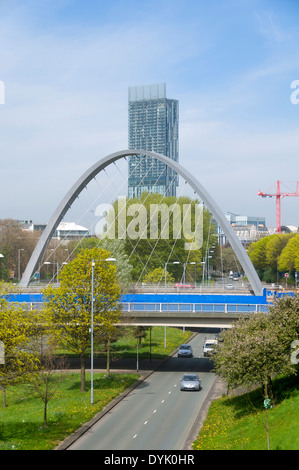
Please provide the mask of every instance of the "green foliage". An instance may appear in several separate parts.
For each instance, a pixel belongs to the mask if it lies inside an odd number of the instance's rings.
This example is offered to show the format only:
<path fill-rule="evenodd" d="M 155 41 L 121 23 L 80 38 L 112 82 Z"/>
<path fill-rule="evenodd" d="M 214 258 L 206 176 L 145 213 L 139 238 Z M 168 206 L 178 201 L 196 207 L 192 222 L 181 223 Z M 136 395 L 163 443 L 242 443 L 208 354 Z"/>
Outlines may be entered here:
<path fill-rule="evenodd" d="M 0 339 L 1 343 L 4 348 L 4 363 L 0 365 L 0 386 L 3 391 L 3 406 L 6 406 L 5 393 L 7 387 L 22 380 L 26 380 L 32 373 L 38 369 L 39 365 L 39 359 L 33 347 L 32 338 L 36 323 L 38 323 L 38 317 L 33 318 L 31 312 L 24 311 L 18 304 L 9 302 L 5 297 L 0 297 Z M 1 286 L 2 291 L 7 289 L 3 283 Z"/>
<path fill-rule="evenodd" d="M 58 372 L 53 377 L 54 384 L 60 385 L 58 391 L 51 400 L 48 407 L 47 427 L 43 426 L 44 418 L 39 396 L 35 397 L 32 393 L 32 389 L 25 385 L 20 385 L 12 387 L 7 399 L 8 407 L 0 410 L 0 450 L 49 450 L 53 449 L 63 440 L 92 418 L 110 402 L 135 382 L 138 378 L 137 374 L 112 374 L 108 377 L 103 373 L 94 373 L 94 404 L 90 405 L 90 374 L 87 374 L 87 392 L 81 393 L 80 389 L 80 374 L 68 373 L 62 382 Z"/>
<path fill-rule="evenodd" d="M 285 271 L 289 272 L 294 271 L 299 271 L 299 234 L 297 234 L 288 241 L 288 242 L 281 252 L 279 259 L 278 265 L 279 271 Z"/>
<path fill-rule="evenodd" d="M 203 213 L 203 245 L 200 249 L 189 251 L 185 249 L 185 242 L 191 242 L 187 235 L 183 233 L 178 238 L 173 227 L 177 227 L 172 210 L 176 205 L 179 206 L 181 217 L 183 217 L 183 204 L 190 205 L 191 209 L 191 229 L 195 229 L 195 206 L 199 202 L 186 197 L 165 197 L 159 194 L 149 194 L 145 192 L 137 199 L 127 199 L 125 203 L 126 213 L 125 227 L 136 233 L 136 238 L 130 237 L 125 238 L 125 251 L 132 266 L 132 276 L 133 280 L 142 280 L 144 276 L 156 269 L 165 266 L 165 263 L 169 263 L 168 270 L 175 280 L 180 280 L 182 267 L 171 264 L 174 261 L 178 261 L 182 264 L 186 262 L 198 262 L 198 270 L 197 274 L 200 275 L 200 263 L 202 260 L 202 253 L 205 252 L 209 232 L 210 230 L 209 244 L 211 245 L 216 239 L 215 230 L 214 226 L 210 227 L 211 217 L 209 211 L 205 209 Z M 164 218 L 159 212 L 157 220 L 157 233 L 162 236 L 153 238 L 153 235 L 150 230 L 154 226 L 150 208 L 152 204 L 164 206 L 166 214 L 169 210 L 169 217 Z M 146 233 L 139 232 L 140 228 L 137 221 L 133 218 L 137 216 L 134 211 L 137 204 L 142 204 L 146 210 L 147 226 Z M 115 224 L 112 224 L 116 234 L 120 233 L 119 227 L 121 223 L 121 218 L 117 215 L 124 209 L 118 207 L 119 201 L 115 201 L 114 206 Z M 183 226 L 183 220 L 181 220 L 179 225 Z M 163 232 L 165 229 L 167 236 Z"/>
<path fill-rule="evenodd" d="M 266 254 L 267 246 L 270 240 L 270 237 L 265 237 L 253 243 L 249 246 L 248 253 L 248 254 L 253 264 L 256 269 L 264 269 L 267 265 L 267 258 Z"/>
<path fill-rule="evenodd" d="M 283 298 L 276 301 L 274 307 L 270 308 L 270 312 L 266 315 L 262 313 L 251 314 L 249 318 L 237 321 L 233 327 L 223 333 L 224 342 L 219 343 L 214 356 L 216 373 L 226 381 L 229 388 L 244 386 L 249 387 L 254 384 L 258 384 L 263 387 L 265 398 L 271 395 L 271 382 L 273 377 L 278 374 L 289 374 L 296 371 L 291 361 L 291 342 L 297 338 L 299 321 L 299 303 L 298 296 L 291 298 Z"/>
<path fill-rule="evenodd" d="M 225 396 L 213 401 L 209 409 L 207 417 L 197 437 L 192 446 L 194 450 L 267 450 L 266 427 L 266 417 L 260 388 L 250 392 L 239 395 Z M 276 397 L 276 405 L 267 411 L 269 424 L 270 450 L 297 450 L 299 446 L 299 392 L 298 375 L 289 377 L 284 377 L 274 380 L 273 384 Z"/>
<path fill-rule="evenodd" d="M 260 278 L 266 282 L 277 282 L 279 278 L 279 273 L 287 272 L 293 276 L 295 271 L 299 271 L 299 234 L 289 233 L 291 234 L 275 234 L 261 239 L 251 244 L 248 250 L 248 254 L 253 264 L 257 271 Z"/>
<path fill-rule="evenodd" d="M 289 241 L 293 234 L 275 234 L 269 237 L 268 236 L 269 240 L 267 245 L 266 254 L 267 266 L 271 267 L 272 269 L 277 270 L 278 266 L 278 262 L 280 255 L 282 251 Z"/>
<path fill-rule="evenodd" d="M 45 298 L 45 310 L 53 327 L 52 336 L 61 343 L 63 347 L 78 354 L 81 359 L 82 381 L 82 390 L 85 390 L 85 372 L 84 359 L 86 352 L 90 347 L 91 339 L 90 329 L 91 325 L 92 291 L 92 261 L 95 260 L 94 267 L 94 343 L 112 335 L 116 325 L 119 321 L 121 313 L 120 296 L 120 291 L 117 281 L 116 267 L 113 262 L 105 261 L 111 254 L 103 249 L 93 248 L 80 251 L 77 257 L 63 268 L 59 275 L 59 287 L 55 288 L 51 286 L 43 290 Z"/>
<path fill-rule="evenodd" d="M 7 397 L 8 407 L 0 410 L 0 449 L 5 450 L 47 450 L 54 449 L 58 444 L 101 411 L 107 404 L 135 382 L 138 378 L 138 374 L 112 374 L 108 376 L 103 373 L 94 373 L 94 405 L 90 404 L 90 374 L 86 374 L 86 391 L 82 394 L 80 375 L 69 371 L 61 377 L 58 372 L 51 374 L 52 367 L 49 367 L 46 380 L 51 380 L 52 397 L 48 405 L 47 420 L 47 427 L 44 426 L 44 416 L 41 404 L 41 398 L 46 396 L 42 392 L 32 393 L 32 386 L 21 384 L 11 387 Z M 152 358 L 164 358 L 180 344 L 188 339 L 192 333 L 175 328 L 167 328 L 167 348 L 164 347 L 164 327 L 152 327 L 151 350 Z M 136 343 L 138 339 L 127 336 L 119 340 L 114 346 L 117 357 L 136 357 Z M 149 339 L 140 345 L 139 357 L 149 359 Z"/>
<path fill-rule="evenodd" d="M 77 256 L 81 251 L 86 249 L 101 248 L 109 252 L 116 260 L 115 264 L 117 268 L 117 277 L 118 283 L 122 292 L 126 292 L 131 282 L 131 278 L 132 266 L 129 261 L 129 257 L 125 250 L 125 240 L 119 239 L 111 240 L 107 238 L 100 240 L 94 237 L 95 238 L 85 238 L 78 243 L 76 242 L 70 242 L 69 249 Z"/>
<path fill-rule="evenodd" d="M 152 283 L 156 284 L 161 283 L 163 284 L 165 281 L 165 269 L 161 267 L 159 267 L 150 272 L 144 277 L 143 282 L 148 283 Z M 169 282 L 174 282 L 174 278 L 167 270 L 166 277 L 166 281 Z"/>

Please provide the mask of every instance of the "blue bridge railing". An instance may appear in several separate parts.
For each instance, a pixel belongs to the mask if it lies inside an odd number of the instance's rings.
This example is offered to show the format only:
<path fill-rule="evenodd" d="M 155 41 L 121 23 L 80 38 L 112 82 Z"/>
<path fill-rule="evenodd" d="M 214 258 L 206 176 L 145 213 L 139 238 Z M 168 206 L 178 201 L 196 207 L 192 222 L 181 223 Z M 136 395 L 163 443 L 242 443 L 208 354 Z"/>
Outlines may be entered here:
<path fill-rule="evenodd" d="M 152 312 L 190 312 L 199 313 L 210 312 L 237 313 L 249 313 L 260 312 L 267 313 L 269 309 L 269 304 L 232 304 L 222 303 L 224 304 L 216 303 L 161 303 L 154 303 L 122 302 L 123 310 L 125 312 L 139 312 L 143 311 Z"/>

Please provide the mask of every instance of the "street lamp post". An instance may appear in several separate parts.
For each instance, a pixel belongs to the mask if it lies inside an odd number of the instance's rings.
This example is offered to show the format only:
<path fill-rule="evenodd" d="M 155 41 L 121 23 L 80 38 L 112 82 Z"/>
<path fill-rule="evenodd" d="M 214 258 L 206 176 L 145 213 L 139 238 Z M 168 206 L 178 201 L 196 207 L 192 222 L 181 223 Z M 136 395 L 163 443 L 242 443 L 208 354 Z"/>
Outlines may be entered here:
<path fill-rule="evenodd" d="M 55 277 L 55 264 L 56 266 L 56 282 L 57 280 L 57 279 L 59 271 L 59 264 L 58 262 L 54 262 L 46 261 L 42 264 L 47 265 L 47 278 L 48 276 L 48 267 L 49 265 L 53 265 L 53 274 L 52 279 L 54 283 Z"/>
<path fill-rule="evenodd" d="M 165 266 L 165 295 L 167 292 L 167 264 L 168 264 L 166 261 Z"/>
<path fill-rule="evenodd" d="M 108 259 L 100 260 L 92 260 L 92 269 L 91 290 L 91 330 L 90 328 L 91 336 L 91 404 L 95 403 L 94 402 L 93 397 L 93 384 L 94 362 L 94 270 L 95 262 L 112 261 L 116 261 L 116 259 L 114 258 L 106 258 Z"/>
<path fill-rule="evenodd" d="M 4 256 L 1 252 L 0 254 L 0 258 L 4 258 Z"/>
<path fill-rule="evenodd" d="M 204 284 L 205 280 L 204 282 L 205 274 L 205 266 L 206 262 L 204 261 L 201 262 L 202 266 L 202 288 L 204 288 Z"/>
<path fill-rule="evenodd" d="M 185 291 L 185 277 L 186 267 L 186 263 L 182 263 L 178 261 L 174 261 L 173 264 L 182 264 L 183 266 L 183 277 L 184 293 Z"/>
<path fill-rule="evenodd" d="M 194 285 L 195 290 L 196 288 L 196 267 L 197 263 L 195 262 L 190 262 L 191 265 L 195 265 L 195 272 Z"/>

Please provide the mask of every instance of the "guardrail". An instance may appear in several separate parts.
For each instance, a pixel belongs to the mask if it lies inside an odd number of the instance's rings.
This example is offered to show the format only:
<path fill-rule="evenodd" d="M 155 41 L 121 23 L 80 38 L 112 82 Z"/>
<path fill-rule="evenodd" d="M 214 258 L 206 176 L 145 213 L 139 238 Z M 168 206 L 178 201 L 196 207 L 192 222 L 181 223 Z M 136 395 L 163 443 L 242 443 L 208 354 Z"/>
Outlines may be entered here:
<path fill-rule="evenodd" d="M 260 312 L 267 313 L 269 309 L 269 304 L 241 304 L 219 303 L 165 303 L 161 302 L 153 303 L 123 302 L 122 301 L 123 312 L 172 312 L 182 312 L 189 313 L 187 312 L 198 313 L 211 312 L 234 313 L 249 313 Z M 29 310 L 39 310 L 43 307 L 43 302 L 24 302 Z"/>
<path fill-rule="evenodd" d="M 264 304 L 241 304 L 215 303 L 211 304 L 199 303 L 137 303 L 123 302 L 123 311 L 132 312 L 142 311 L 153 312 L 194 312 L 192 313 L 201 312 L 201 313 L 208 312 L 239 313 L 247 313 L 260 312 L 267 313 L 270 305 Z"/>

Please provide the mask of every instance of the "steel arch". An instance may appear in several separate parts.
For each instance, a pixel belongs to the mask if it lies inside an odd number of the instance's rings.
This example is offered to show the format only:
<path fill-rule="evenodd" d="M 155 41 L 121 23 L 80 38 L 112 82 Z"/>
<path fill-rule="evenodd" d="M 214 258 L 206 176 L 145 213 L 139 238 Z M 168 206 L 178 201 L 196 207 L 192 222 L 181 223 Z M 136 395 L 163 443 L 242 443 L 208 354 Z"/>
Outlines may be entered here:
<path fill-rule="evenodd" d="M 261 282 L 243 246 L 228 222 L 225 216 L 214 200 L 196 178 L 185 169 L 178 163 L 163 155 L 154 152 L 136 149 L 129 149 L 116 152 L 104 157 L 86 171 L 69 190 L 53 214 L 47 226 L 43 232 L 33 252 L 20 282 L 20 287 L 27 287 L 33 276 L 48 244 L 54 232 L 73 202 L 79 195 L 86 185 L 101 171 L 111 163 L 127 156 L 140 155 L 148 156 L 161 161 L 174 170 L 184 178 L 198 195 L 213 215 L 223 230 L 235 253 L 250 283 L 255 295 L 262 295 L 263 289 Z"/>

